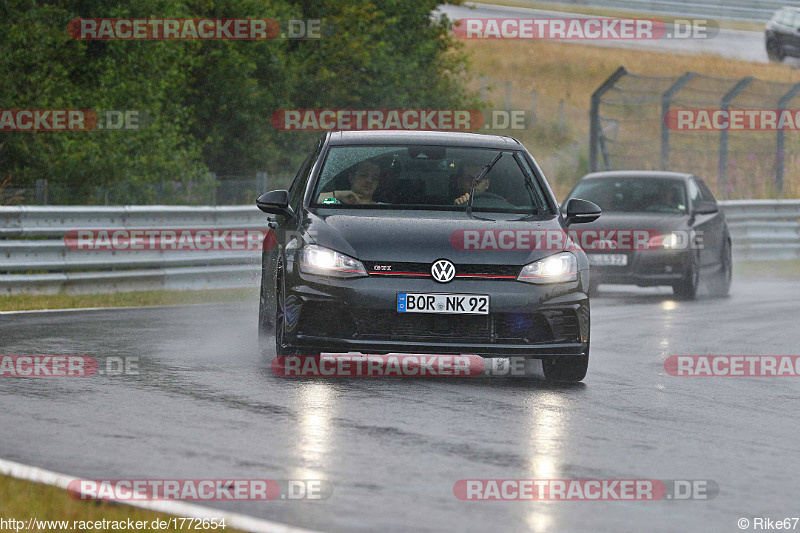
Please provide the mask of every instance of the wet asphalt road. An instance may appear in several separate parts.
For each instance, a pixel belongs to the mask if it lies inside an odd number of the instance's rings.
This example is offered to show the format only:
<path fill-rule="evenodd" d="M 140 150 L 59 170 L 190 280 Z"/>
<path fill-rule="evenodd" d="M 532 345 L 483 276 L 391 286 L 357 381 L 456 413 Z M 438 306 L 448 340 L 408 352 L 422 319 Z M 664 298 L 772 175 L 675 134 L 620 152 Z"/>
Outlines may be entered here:
<path fill-rule="evenodd" d="M 589 373 L 583 385 L 553 386 L 536 377 L 459 379 L 289 379 L 275 377 L 256 346 L 256 307 L 250 303 L 161 309 L 0 315 L 0 354 L 74 354 L 139 357 L 139 375 L 81 378 L 0 378 L 0 457 L 84 478 L 220 478 L 325 479 L 334 483 L 333 497 L 323 501 L 215 502 L 211 506 L 323 531 L 738 531 L 738 518 L 798 516 L 800 436 L 796 415 L 800 400 L 800 378 L 679 378 L 666 375 L 662 361 L 671 354 L 800 354 L 800 281 L 735 279 L 731 298 L 678 302 L 664 289 L 630 290 L 613 288 L 592 301 L 592 349 Z M 710 479 L 719 484 L 720 496 L 708 501 L 610 502 L 464 502 L 453 497 L 453 483 L 465 478 L 591 478 Z"/>

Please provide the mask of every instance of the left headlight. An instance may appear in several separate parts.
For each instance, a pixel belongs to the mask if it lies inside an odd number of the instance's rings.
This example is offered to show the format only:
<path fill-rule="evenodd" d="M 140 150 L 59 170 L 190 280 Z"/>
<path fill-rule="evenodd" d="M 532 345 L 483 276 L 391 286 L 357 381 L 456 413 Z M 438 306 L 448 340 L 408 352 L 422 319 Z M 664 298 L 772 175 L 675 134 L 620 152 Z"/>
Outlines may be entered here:
<path fill-rule="evenodd" d="M 563 252 L 537 261 L 524 266 L 517 279 L 519 281 L 540 284 L 566 282 L 577 280 L 577 259 L 571 252 Z"/>
<path fill-rule="evenodd" d="M 353 258 L 330 249 L 316 245 L 307 245 L 301 250 L 299 263 L 300 271 L 305 273 L 317 275 L 347 278 L 367 276 L 366 270 L 361 262 Z"/>
<path fill-rule="evenodd" d="M 669 249 L 685 248 L 687 237 L 683 232 L 671 232 L 669 233 L 659 234 L 650 238 L 648 242 L 648 249 L 656 249 L 660 248 Z"/>

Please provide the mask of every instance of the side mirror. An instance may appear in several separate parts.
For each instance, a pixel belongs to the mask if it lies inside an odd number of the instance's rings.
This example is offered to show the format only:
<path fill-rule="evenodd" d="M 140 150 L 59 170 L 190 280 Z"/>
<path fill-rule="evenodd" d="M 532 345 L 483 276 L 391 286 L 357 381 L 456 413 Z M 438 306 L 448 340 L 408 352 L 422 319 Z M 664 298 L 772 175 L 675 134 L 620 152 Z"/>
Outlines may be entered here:
<path fill-rule="evenodd" d="M 293 212 L 289 206 L 289 195 L 287 190 L 275 190 L 263 194 L 257 199 L 256 204 L 259 209 L 264 212 L 270 214 L 282 215 L 288 217 L 293 216 Z"/>
<path fill-rule="evenodd" d="M 707 201 L 700 202 L 693 207 L 693 214 L 712 214 L 718 212 L 719 208 L 716 202 Z"/>
<path fill-rule="evenodd" d="M 568 201 L 566 205 L 566 224 L 567 226 L 574 223 L 588 223 L 596 220 L 600 216 L 602 211 L 599 206 L 590 201 L 574 198 Z"/>

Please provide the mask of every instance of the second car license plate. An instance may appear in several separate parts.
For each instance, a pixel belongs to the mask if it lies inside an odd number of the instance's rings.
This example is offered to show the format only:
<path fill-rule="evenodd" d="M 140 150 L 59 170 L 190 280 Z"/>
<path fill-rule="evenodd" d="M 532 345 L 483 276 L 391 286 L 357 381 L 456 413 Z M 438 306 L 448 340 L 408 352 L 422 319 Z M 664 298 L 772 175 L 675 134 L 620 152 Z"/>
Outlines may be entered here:
<path fill-rule="evenodd" d="M 615 266 L 627 266 L 627 254 L 587 254 L 590 265 Z"/>
<path fill-rule="evenodd" d="M 398 293 L 397 300 L 397 312 L 427 313 L 462 314 L 475 314 L 484 315 L 489 314 L 489 295 L 462 294 L 411 293 L 410 293 Z"/>

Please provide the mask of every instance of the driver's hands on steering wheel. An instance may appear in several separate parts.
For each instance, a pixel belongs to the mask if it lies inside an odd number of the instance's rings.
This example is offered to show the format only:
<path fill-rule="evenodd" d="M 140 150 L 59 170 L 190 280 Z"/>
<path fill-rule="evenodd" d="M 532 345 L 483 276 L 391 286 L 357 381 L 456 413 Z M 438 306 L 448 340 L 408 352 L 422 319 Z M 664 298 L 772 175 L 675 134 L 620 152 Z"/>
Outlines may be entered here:
<path fill-rule="evenodd" d="M 466 193 L 461 196 L 455 199 L 454 202 L 455 205 L 459 205 L 465 203 L 469 201 L 470 195 L 469 193 Z"/>

